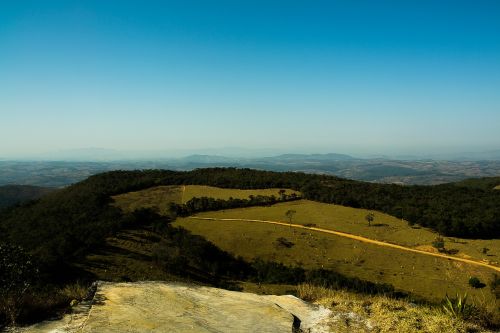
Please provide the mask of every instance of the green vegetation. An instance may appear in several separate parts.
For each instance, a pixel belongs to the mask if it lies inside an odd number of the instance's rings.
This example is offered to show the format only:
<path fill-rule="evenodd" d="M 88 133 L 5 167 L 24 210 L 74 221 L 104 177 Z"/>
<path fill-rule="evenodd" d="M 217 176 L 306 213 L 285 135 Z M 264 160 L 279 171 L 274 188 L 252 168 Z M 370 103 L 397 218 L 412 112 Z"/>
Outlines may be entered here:
<path fill-rule="evenodd" d="M 237 199 L 248 199 L 254 196 L 263 196 L 265 197 L 278 196 L 279 199 L 283 200 L 283 195 L 289 196 L 293 194 L 299 195 L 299 192 L 288 189 L 276 188 L 247 189 L 229 188 L 222 188 L 210 186 L 194 185 L 187 185 L 183 187 L 182 204 L 194 198 L 207 197 L 216 199 L 229 200 L 230 198 Z"/>
<path fill-rule="evenodd" d="M 231 197 L 228 200 L 205 197 L 197 198 L 193 198 L 183 204 L 170 203 L 169 210 L 174 216 L 188 216 L 200 212 L 221 210 L 257 206 L 270 206 L 279 202 L 293 201 L 301 198 L 294 193 L 288 197 L 285 193 L 280 193 L 280 197 L 276 198 L 275 196 L 250 195 L 248 199 L 235 199 Z M 288 211 L 290 222 L 293 215 L 293 211 Z"/>
<path fill-rule="evenodd" d="M 490 190 L 494 188 L 500 188 L 500 177 L 485 177 L 481 178 L 474 178 L 468 179 L 454 183 L 453 184 L 460 187 L 464 187 L 478 189 L 486 190 L 486 191 Z"/>
<path fill-rule="evenodd" d="M 442 305 L 437 306 L 428 304 L 420 304 L 416 306 L 414 302 L 406 299 L 395 299 L 386 295 L 367 295 L 340 290 L 336 290 L 306 283 L 298 286 L 298 297 L 322 305 L 336 312 L 336 318 L 331 325 L 331 330 L 335 332 L 371 332 L 390 333 L 394 332 L 403 333 L 413 333 L 417 332 L 436 333 L 493 332 L 484 328 L 484 324 L 489 320 L 475 311 L 473 316 L 469 316 L 465 319 L 451 315 L 444 311 Z M 457 313 L 455 300 L 450 300 L 453 310 Z"/>
<path fill-rule="evenodd" d="M 373 213 L 369 213 L 365 216 L 365 220 L 368 222 L 368 226 L 371 226 L 371 221 L 372 223 L 374 219 L 374 215 Z"/>
<path fill-rule="evenodd" d="M 170 203 L 176 203 L 180 204 L 183 196 L 182 187 L 178 186 L 157 186 L 137 191 L 133 191 L 112 196 L 113 204 L 123 210 L 123 211 L 131 213 L 137 209 L 144 208 L 151 208 L 156 210 L 162 214 L 169 214 Z"/>
<path fill-rule="evenodd" d="M 463 297 L 457 294 L 455 298 L 449 298 L 447 294 L 444 300 L 442 308 L 444 312 L 453 317 L 463 319 L 467 319 L 471 317 L 475 309 L 472 305 L 467 303 L 467 292 Z"/>
<path fill-rule="evenodd" d="M 290 209 L 285 212 L 285 216 L 288 220 L 288 221 L 291 225 L 293 217 L 296 213 L 296 211 L 291 209 Z"/>
<path fill-rule="evenodd" d="M 37 199 L 49 193 L 55 189 L 50 188 L 33 186 L 23 185 L 6 185 L 4 186 L 0 186 L 0 210 L 7 207 L 23 202 Z"/>
<path fill-rule="evenodd" d="M 482 283 L 478 277 L 477 277 L 474 276 L 469 278 L 469 285 L 474 288 L 478 289 L 483 288 L 486 286 L 484 283 Z"/>
<path fill-rule="evenodd" d="M 136 209 L 141 208 L 153 208 L 158 210 L 162 214 L 168 214 L 170 211 L 170 203 L 183 204 L 194 198 L 208 197 L 215 199 L 229 200 L 230 198 L 237 199 L 247 199 L 260 196 L 265 197 L 278 196 L 281 189 L 277 188 L 257 189 L 248 190 L 225 188 L 219 188 L 210 186 L 194 185 L 185 185 L 183 186 L 157 186 L 136 191 L 119 194 L 112 197 L 116 206 L 128 212 L 132 212 Z M 299 192 L 291 190 L 283 190 L 285 195 L 290 196 L 295 195 L 299 195 Z"/>
<path fill-rule="evenodd" d="M 443 238 L 441 237 L 436 237 L 436 239 L 432 242 L 432 246 L 438 250 L 441 251 L 443 251 L 445 247 L 445 242 Z"/>

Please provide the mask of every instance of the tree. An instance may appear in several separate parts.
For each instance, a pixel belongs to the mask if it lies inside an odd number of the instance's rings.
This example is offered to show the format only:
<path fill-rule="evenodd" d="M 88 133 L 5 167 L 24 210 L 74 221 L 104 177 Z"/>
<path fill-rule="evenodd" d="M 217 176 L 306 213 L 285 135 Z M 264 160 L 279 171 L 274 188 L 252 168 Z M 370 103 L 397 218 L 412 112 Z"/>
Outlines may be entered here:
<path fill-rule="evenodd" d="M 368 213 L 365 217 L 365 219 L 368 223 L 369 226 L 371 226 L 371 222 L 373 222 L 374 218 L 374 214 L 372 213 Z"/>
<path fill-rule="evenodd" d="M 286 198 L 286 190 L 282 189 L 281 188 L 278 192 L 280 200 L 284 201 Z"/>
<path fill-rule="evenodd" d="M 286 210 L 285 216 L 288 220 L 290 225 L 292 224 L 292 220 L 296 212 L 295 210 L 288 210 L 287 212 Z"/>
<path fill-rule="evenodd" d="M 442 251 L 444 249 L 445 245 L 444 239 L 442 237 L 438 237 L 432 242 L 432 246 L 440 251 Z"/>

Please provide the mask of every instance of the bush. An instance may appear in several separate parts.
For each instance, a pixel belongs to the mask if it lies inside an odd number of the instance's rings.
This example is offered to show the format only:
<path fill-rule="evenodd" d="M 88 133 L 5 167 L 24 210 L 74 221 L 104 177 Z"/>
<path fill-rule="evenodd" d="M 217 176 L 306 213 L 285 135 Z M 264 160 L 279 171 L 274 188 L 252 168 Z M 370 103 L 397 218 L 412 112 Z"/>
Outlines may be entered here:
<path fill-rule="evenodd" d="M 278 237 L 276 241 L 277 241 L 277 246 L 280 247 L 290 248 L 294 246 L 295 244 L 287 239 L 283 237 Z"/>
<path fill-rule="evenodd" d="M 479 278 L 475 277 L 470 277 L 469 282 L 468 282 L 470 286 L 477 289 L 485 287 L 485 284 L 480 281 Z"/>
<path fill-rule="evenodd" d="M 455 298 L 449 298 L 447 294 L 442 305 L 443 312 L 447 314 L 452 317 L 467 320 L 473 315 L 474 311 L 474 307 L 467 303 L 467 292 L 463 297 L 457 294 Z"/>
<path fill-rule="evenodd" d="M 444 249 L 445 243 L 444 244 L 444 239 L 442 237 L 438 237 L 432 242 L 432 246 L 437 249 Z"/>

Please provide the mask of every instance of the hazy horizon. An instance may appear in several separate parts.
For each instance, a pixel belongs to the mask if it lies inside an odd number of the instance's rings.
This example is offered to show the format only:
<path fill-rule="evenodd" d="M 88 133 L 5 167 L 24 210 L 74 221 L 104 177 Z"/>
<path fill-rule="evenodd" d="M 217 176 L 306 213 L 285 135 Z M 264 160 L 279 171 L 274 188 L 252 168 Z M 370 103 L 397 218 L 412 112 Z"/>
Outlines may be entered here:
<path fill-rule="evenodd" d="M 368 2 L 320 1 L 265 2 L 201 1 L 13 1 L 0 3 L 0 158 L 27 158 L 62 151 L 99 147 L 124 152 L 154 152 L 215 151 L 233 147 L 243 150 L 282 153 L 339 153 L 357 156 L 390 155 L 432 155 L 500 150 L 500 3 L 492 1 L 421 1 L 414 3 L 395 1 Z"/>
<path fill-rule="evenodd" d="M 317 149 L 317 150 L 265 148 L 257 149 L 238 147 L 229 147 L 190 149 L 148 150 L 139 151 L 111 149 L 93 147 L 87 148 L 49 151 L 33 154 L 0 155 L 0 161 L 69 161 L 89 162 L 152 161 L 173 160 L 199 156 L 225 157 L 233 159 L 247 159 L 272 158 L 284 155 L 330 155 L 343 155 L 359 159 L 366 159 L 381 158 L 397 160 L 433 160 L 437 161 L 456 160 L 469 160 L 473 161 L 490 160 L 500 161 L 500 149 L 471 151 L 444 151 L 431 153 L 417 152 L 412 153 L 406 152 L 389 152 L 383 153 L 336 151 Z"/>

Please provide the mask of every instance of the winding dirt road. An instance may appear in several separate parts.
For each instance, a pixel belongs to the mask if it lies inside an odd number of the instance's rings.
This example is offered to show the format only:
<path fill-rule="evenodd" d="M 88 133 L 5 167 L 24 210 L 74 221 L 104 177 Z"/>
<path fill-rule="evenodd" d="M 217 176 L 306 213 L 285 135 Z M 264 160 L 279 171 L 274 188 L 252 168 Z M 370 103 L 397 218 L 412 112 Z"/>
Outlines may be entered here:
<path fill-rule="evenodd" d="M 500 273 L 500 267 L 499 267 L 482 262 L 463 258 L 455 257 L 439 253 L 434 253 L 410 248 L 399 245 L 376 240 L 352 234 L 326 229 L 315 227 L 309 227 L 302 225 L 276 221 L 252 219 L 224 218 L 198 217 L 192 216 L 189 219 L 218 221 L 236 221 L 251 222 L 271 224 L 313 231 L 340 236 L 371 244 L 393 248 L 405 251 L 443 258 L 474 265 L 486 267 L 494 270 Z"/>

